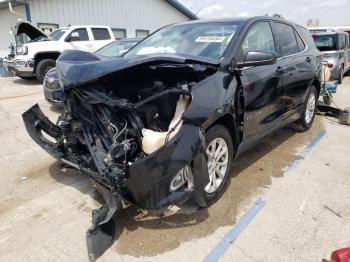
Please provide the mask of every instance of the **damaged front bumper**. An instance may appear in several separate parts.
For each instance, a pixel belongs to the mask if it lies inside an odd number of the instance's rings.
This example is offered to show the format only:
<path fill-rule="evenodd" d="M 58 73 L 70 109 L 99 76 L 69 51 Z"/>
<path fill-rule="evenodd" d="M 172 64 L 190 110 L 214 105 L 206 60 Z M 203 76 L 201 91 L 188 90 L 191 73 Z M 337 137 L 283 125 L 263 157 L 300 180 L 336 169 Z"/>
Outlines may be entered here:
<path fill-rule="evenodd" d="M 50 121 L 42 112 L 37 104 L 22 114 L 26 129 L 35 142 L 51 155 L 62 163 L 70 166 L 78 170 L 91 178 L 102 186 L 128 202 L 132 203 L 141 208 L 150 209 L 156 209 L 194 197 L 200 205 L 206 205 L 204 199 L 201 195 L 201 189 L 209 182 L 208 179 L 205 149 L 205 142 L 203 131 L 200 127 L 187 124 L 183 124 L 176 136 L 158 150 L 138 160 L 133 163 L 129 163 L 122 180 L 114 181 L 107 179 L 109 176 L 109 170 L 101 170 L 97 167 L 95 171 L 80 165 L 81 161 L 77 156 L 73 156 L 69 150 L 65 147 L 62 141 L 62 132 L 59 127 Z M 193 175 L 193 184 L 190 188 L 182 187 L 174 191 L 170 190 L 170 185 L 175 176 L 185 168 L 190 168 Z M 95 150 L 90 147 L 89 149 L 93 158 L 97 158 L 93 151 Z M 94 159 L 95 166 L 102 159 Z M 51 137 L 47 138 L 46 134 Z"/>

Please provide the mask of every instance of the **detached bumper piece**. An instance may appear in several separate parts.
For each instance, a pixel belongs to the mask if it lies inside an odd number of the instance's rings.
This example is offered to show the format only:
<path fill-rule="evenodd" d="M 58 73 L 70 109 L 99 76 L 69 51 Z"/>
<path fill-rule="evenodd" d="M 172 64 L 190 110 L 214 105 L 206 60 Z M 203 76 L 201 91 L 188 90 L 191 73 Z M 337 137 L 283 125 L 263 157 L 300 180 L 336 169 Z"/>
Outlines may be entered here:
<path fill-rule="evenodd" d="M 58 141 L 62 136 L 61 130 L 46 117 L 42 112 L 37 104 L 36 104 L 22 114 L 23 120 L 28 133 L 35 142 L 51 155 L 56 158 L 60 159 L 64 157 L 64 152 L 62 148 L 60 148 Z M 51 137 L 57 141 L 53 142 L 44 136 L 43 132 L 44 132 Z"/>

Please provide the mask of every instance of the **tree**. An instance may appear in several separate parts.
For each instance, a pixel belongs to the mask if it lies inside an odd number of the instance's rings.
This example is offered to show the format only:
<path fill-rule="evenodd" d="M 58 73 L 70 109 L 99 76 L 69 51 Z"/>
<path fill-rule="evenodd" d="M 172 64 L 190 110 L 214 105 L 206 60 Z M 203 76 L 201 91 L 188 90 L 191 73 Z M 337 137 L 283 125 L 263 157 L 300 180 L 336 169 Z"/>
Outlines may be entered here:
<path fill-rule="evenodd" d="M 275 13 L 271 15 L 271 17 L 273 17 L 281 19 L 285 19 L 282 15 L 278 13 Z M 265 16 L 270 16 L 268 13 L 266 13 Z"/>
<path fill-rule="evenodd" d="M 282 15 L 278 13 L 275 13 L 271 16 L 275 18 L 285 19 Z"/>
<path fill-rule="evenodd" d="M 312 18 L 311 18 L 307 20 L 306 25 L 309 27 L 318 27 L 320 25 L 320 21 L 319 18 L 314 19 Z"/>

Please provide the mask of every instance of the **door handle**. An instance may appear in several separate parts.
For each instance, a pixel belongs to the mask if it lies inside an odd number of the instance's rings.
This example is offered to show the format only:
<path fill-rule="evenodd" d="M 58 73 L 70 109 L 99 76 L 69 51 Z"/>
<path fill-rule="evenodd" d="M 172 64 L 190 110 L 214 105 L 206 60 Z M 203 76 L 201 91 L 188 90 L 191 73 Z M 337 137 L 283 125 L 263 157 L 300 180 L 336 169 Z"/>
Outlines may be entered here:
<path fill-rule="evenodd" d="M 281 66 L 278 66 L 276 70 L 277 73 L 284 73 L 286 70 L 286 68 Z"/>
<path fill-rule="evenodd" d="M 311 57 L 307 57 L 306 60 L 306 62 L 310 63 L 311 61 Z"/>

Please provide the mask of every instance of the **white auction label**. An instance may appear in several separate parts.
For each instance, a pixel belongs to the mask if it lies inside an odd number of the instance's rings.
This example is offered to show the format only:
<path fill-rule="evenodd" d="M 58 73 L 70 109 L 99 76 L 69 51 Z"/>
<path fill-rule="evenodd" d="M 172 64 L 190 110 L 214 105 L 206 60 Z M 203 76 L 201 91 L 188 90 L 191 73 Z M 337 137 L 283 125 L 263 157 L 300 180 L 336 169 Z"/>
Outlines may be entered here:
<path fill-rule="evenodd" d="M 202 36 L 198 37 L 195 41 L 196 42 L 215 42 L 219 43 L 223 42 L 226 37 L 224 36 Z"/>

